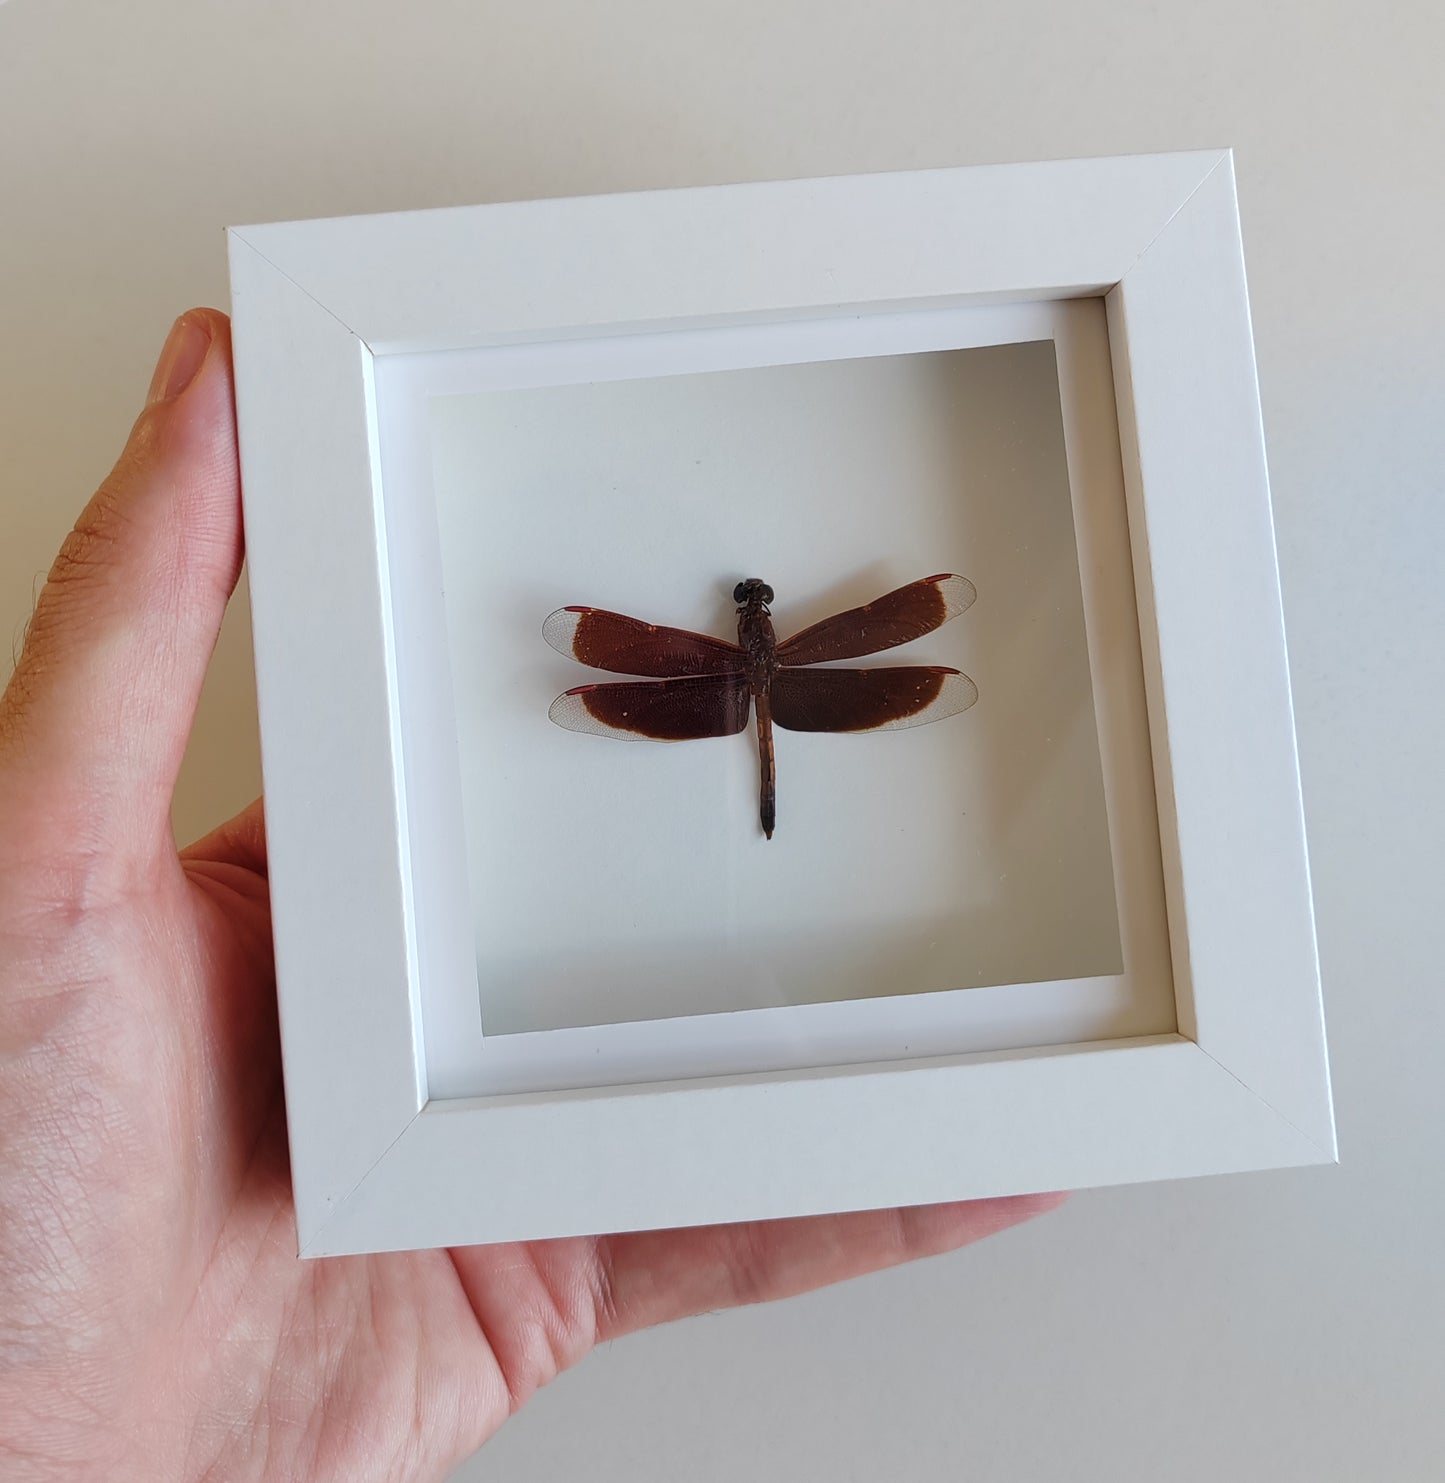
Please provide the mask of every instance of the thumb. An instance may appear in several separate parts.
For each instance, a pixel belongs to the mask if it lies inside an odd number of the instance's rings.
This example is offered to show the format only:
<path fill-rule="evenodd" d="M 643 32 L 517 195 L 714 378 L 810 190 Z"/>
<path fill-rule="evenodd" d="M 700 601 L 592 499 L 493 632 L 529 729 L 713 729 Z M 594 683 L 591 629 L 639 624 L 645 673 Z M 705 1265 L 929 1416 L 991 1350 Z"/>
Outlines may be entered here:
<path fill-rule="evenodd" d="M 65 540 L 38 601 L 20 658 L 0 704 L 0 844 L 54 865 L 67 855 L 84 861 L 90 887 L 123 885 L 137 867 L 173 850 L 169 826 L 171 796 L 221 618 L 240 571 L 242 542 L 228 319 L 216 310 L 197 309 L 176 320 L 162 352 L 147 401 L 119 460 Z"/>

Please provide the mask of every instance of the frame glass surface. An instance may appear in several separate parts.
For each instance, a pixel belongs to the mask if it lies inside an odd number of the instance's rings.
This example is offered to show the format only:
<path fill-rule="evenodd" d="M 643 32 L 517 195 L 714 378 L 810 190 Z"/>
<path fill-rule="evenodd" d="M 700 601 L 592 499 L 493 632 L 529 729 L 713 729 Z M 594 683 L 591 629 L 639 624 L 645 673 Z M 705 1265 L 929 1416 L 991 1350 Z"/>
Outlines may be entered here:
<path fill-rule="evenodd" d="M 413 867 L 454 899 L 460 871 L 469 933 L 430 974 L 428 1064 L 451 1063 L 447 1086 L 490 1092 L 590 1084 L 1165 1032 L 1175 1027 L 1152 792 L 1128 760 L 1149 755 L 1102 305 L 1080 301 L 883 317 L 864 336 L 835 324 L 743 327 L 575 345 L 380 357 L 377 382 L 401 685 L 424 664 L 427 695 L 411 686 L 409 768 L 449 728 L 456 814 L 446 851 L 413 834 Z M 539 637 L 543 617 L 576 601 L 726 636 L 735 625 L 731 584 L 756 570 L 774 585 L 780 635 L 936 570 L 960 570 L 980 587 L 980 601 L 946 628 L 878 662 L 951 662 L 979 682 L 982 700 L 964 715 L 902 733 L 862 737 L 779 735 L 779 832 L 766 842 L 756 827 L 757 753 L 752 735 L 669 746 L 580 737 L 546 721 L 547 703 L 564 688 L 607 678 L 554 654 Z M 404 593 L 436 588 L 441 602 L 409 603 Z"/>

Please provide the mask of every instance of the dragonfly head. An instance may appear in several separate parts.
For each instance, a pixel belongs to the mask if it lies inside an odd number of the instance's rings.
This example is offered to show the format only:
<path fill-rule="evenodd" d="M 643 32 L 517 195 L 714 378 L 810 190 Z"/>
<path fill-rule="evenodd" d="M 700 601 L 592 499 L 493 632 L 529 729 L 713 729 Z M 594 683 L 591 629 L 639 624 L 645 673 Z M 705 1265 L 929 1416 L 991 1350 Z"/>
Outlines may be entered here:
<path fill-rule="evenodd" d="M 774 599 L 773 589 L 759 578 L 750 578 L 737 584 L 734 590 L 734 599 L 740 607 L 759 603 L 765 605 L 771 603 Z"/>

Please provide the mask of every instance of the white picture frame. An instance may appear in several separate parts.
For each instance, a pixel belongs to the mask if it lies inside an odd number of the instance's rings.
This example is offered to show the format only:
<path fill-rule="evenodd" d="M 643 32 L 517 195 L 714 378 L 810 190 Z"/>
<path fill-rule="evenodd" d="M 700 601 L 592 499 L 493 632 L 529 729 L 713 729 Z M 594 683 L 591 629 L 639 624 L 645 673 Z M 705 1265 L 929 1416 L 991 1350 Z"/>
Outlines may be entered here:
<path fill-rule="evenodd" d="M 238 406 L 288 1121 L 301 1254 L 312 1256 L 752 1219 L 1331 1162 L 1336 1152 L 1278 576 L 1231 154 L 1208 151 L 667 191 L 235 228 L 229 233 Z M 1101 737 L 1114 694 L 1102 654 L 1127 631 L 1139 657 L 1105 759 L 1127 969 L 1167 998 L 1168 1022 L 1117 1017 L 1099 983 L 1073 992 L 1077 1027 L 1030 1045 L 1010 986 L 976 990 L 951 1031 L 949 995 L 918 995 L 920 1036 L 901 1035 L 913 1001 L 876 999 L 806 1021 L 810 1061 L 795 1049 L 802 1009 L 719 1016 L 692 1041 L 671 1021 L 513 1036 L 487 1093 L 473 1096 L 462 1050 L 483 1038 L 469 942 L 457 755 L 444 643 L 416 638 L 441 608 L 434 533 L 408 469 L 404 398 L 435 391 L 454 353 L 483 354 L 521 385 L 944 349 L 1025 339 L 1055 340 L 1076 522 L 1090 480 L 1123 476 L 1113 545 L 1078 530 Z M 1152 958 L 1128 918 L 1151 873 L 1120 862 L 1121 828 L 1155 856 L 1168 940 Z M 1111 436 L 1087 432 L 1081 407 L 1090 395 Z M 792 1055 L 768 1057 L 779 1034 L 795 1036 Z M 602 1056 L 614 1056 L 611 1075 L 584 1074 Z"/>

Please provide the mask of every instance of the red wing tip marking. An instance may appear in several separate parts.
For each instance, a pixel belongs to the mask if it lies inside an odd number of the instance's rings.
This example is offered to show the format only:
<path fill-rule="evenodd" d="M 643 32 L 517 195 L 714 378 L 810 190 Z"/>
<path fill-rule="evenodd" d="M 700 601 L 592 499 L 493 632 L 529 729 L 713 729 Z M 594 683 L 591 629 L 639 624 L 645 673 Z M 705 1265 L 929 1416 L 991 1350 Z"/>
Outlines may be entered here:
<path fill-rule="evenodd" d="M 583 697 L 588 693 L 604 687 L 595 685 L 587 685 L 572 689 L 557 697 L 549 707 L 548 716 L 553 723 L 569 731 L 632 740 L 651 740 L 642 733 L 611 725 L 592 714 Z"/>
<path fill-rule="evenodd" d="M 945 603 L 945 616 L 942 621 L 946 622 L 962 613 L 974 603 L 978 592 L 971 580 L 956 574 L 939 574 L 923 580 L 936 586 Z"/>
<path fill-rule="evenodd" d="M 556 610 L 546 618 L 542 627 L 542 637 L 555 650 L 569 658 L 575 658 L 574 642 L 580 616 L 590 610 L 580 607 L 567 607 Z"/>
<path fill-rule="evenodd" d="M 969 676 L 953 668 L 938 666 L 917 666 L 922 669 L 942 677 L 939 693 L 920 710 L 871 727 L 861 729 L 860 734 L 875 731 L 906 729 L 944 719 L 967 710 L 977 701 L 979 692 L 976 685 Z"/>

